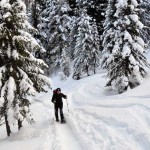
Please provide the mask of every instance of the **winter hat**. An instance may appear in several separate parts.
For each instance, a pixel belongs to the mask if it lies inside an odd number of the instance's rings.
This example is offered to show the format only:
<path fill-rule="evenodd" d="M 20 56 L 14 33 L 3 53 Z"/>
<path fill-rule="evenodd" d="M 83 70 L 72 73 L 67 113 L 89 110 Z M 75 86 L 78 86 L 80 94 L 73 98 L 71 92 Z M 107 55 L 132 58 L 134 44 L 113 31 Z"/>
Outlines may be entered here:
<path fill-rule="evenodd" d="M 55 89 L 58 91 L 61 91 L 61 89 L 59 88 Z"/>

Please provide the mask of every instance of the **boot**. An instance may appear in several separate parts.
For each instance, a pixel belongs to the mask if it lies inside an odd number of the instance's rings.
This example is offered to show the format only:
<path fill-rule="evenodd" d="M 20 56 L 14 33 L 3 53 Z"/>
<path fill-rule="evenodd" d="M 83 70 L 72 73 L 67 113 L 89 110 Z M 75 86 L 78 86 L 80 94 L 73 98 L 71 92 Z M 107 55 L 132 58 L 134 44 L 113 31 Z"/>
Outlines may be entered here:
<path fill-rule="evenodd" d="M 56 122 L 59 122 L 59 120 L 60 119 L 56 118 Z"/>
<path fill-rule="evenodd" d="M 65 123 L 67 122 L 63 119 L 62 118 L 61 123 Z"/>

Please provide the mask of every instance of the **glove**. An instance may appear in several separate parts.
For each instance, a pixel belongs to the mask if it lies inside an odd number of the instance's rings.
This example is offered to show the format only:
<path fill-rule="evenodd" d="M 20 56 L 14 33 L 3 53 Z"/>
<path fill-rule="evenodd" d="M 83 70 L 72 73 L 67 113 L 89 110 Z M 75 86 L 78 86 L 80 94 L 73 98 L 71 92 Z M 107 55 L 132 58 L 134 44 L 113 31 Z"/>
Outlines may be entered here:
<path fill-rule="evenodd" d="M 53 104 L 56 104 L 56 101 L 53 101 Z"/>

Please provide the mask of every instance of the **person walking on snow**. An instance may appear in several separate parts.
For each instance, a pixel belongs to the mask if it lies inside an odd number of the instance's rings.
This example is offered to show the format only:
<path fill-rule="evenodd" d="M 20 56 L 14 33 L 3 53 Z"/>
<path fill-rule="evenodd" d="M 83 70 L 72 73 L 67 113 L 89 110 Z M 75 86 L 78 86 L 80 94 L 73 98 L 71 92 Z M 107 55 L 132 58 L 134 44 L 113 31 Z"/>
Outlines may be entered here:
<path fill-rule="evenodd" d="M 63 112 L 63 103 L 62 98 L 67 99 L 67 96 L 62 93 L 61 94 L 61 90 L 62 89 L 58 88 L 57 89 L 53 91 L 52 101 L 51 99 L 52 103 L 54 103 L 55 115 L 57 123 L 59 121 L 58 112 L 58 108 L 60 112 L 61 122 L 61 123 L 65 123 Z"/>

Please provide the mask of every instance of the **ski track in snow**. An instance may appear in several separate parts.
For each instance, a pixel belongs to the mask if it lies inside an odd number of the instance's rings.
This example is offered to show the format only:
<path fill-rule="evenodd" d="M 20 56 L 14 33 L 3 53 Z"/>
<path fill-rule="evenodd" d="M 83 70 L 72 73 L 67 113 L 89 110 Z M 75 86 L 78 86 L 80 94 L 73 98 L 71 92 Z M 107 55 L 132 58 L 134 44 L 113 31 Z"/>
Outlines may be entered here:
<path fill-rule="evenodd" d="M 81 138 L 85 143 L 91 145 L 86 149 L 93 149 L 98 150 L 99 148 L 102 150 L 133 150 L 136 146 L 136 150 L 150 150 L 150 132 L 148 129 L 150 125 L 150 119 L 149 115 L 150 111 L 150 107 L 147 104 L 150 104 L 148 101 L 144 105 L 142 101 L 138 103 L 133 101 L 125 103 L 124 102 L 120 104 L 120 101 L 114 104 L 106 101 L 104 102 L 99 101 L 93 102 L 88 100 L 89 94 L 89 90 L 87 89 L 87 85 L 83 86 L 76 92 L 76 95 L 72 95 L 73 104 L 75 105 L 74 109 L 72 113 L 74 118 L 72 121 L 76 130 L 81 137 Z M 120 118 L 124 118 L 121 121 Z M 106 115 L 104 114 L 110 112 Z M 119 116 L 117 119 L 117 115 Z"/>
<path fill-rule="evenodd" d="M 136 149 L 142 149 L 146 147 L 147 150 L 149 149 L 150 141 L 150 137 L 146 137 L 145 135 L 149 133 L 150 136 L 150 132 L 147 130 L 144 129 L 147 128 L 143 122 L 143 126 L 142 126 L 142 122 L 139 119 L 139 121 L 141 124 L 138 124 L 143 127 L 143 131 L 141 133 L 133 127 L 130 127 L 126 121 L 122 121 L 115 119 L 117 118 L 109 117 L 111 118 L 95 114 L 93 110 L 91 111 L 90 112 L 85 110 L 79 109 L 81 110 L 74 110 L 76 111 L 75 116 L 73 116 L 79 123 L 74 126 L 77 127 L 80 135 L 86 135 L 88 141 L 91 143 L 93 142 L 93 146 L 91 148 L 95 147 L 96 150 L 98 150 L 99 147 L 101 147 L 101 149 L 115 149 L 115 150 L 119 149 L 124 150 L 128 149 L 132 150 L 131 146 L 132 145 L 136 146 L 138 143 L 139 147 L 139 148 Z M 83 127 L 88 124 L 89 125 L 85 128 Z M 135 116 L 135 120 L 140 118 L 136 118 Z M 79 132 L 82 131 L 82 134 Z M 129 142 L 131 145 L 128 144 Z M 133 114 L 132 118 L 134 116 Z M 88 120 L 86 119 L 87 117 L 88 119 Z M 82 137 L 83 139 L 85 138 L 83 137 Z M 125 140 L 126 138 L 126 142 Z"/>
<path fill-rule="evenodd" d="M 78 138 L 73 132 L 70 126 L 69 127 L 69 122 L 65 123 L 67 124 L 62 124 L 59 122 L 55 122 L 54 117 L 53 105 L 52 107 L 50 107 L 44 103 L 41 102 L 40 99 L 35 99 L 35 101 L 47 109 L 52 111 L 47 112 L 52 116 L 50 119 L 49 115 L 45 116 L 47 118 L 49 126 L 48 130 L 45 135 L 46 139 L 44 143 L 45 144 L 42 144 L 38 150 L 83 150 L 82 146 Z M 66 113 L 66 117 L 67 119 L 67 115 Z"/>
<path fill-rule="evenodd" d="M 53 123 L 55 124 L 56 136 L 57 138 L 58 136 L 58 141 L 60 146 L 60 150 L 83 150 L 78 138 L 75 136 L 68 124 L 69 123 L 63 124 L 57 123 Z"/>

